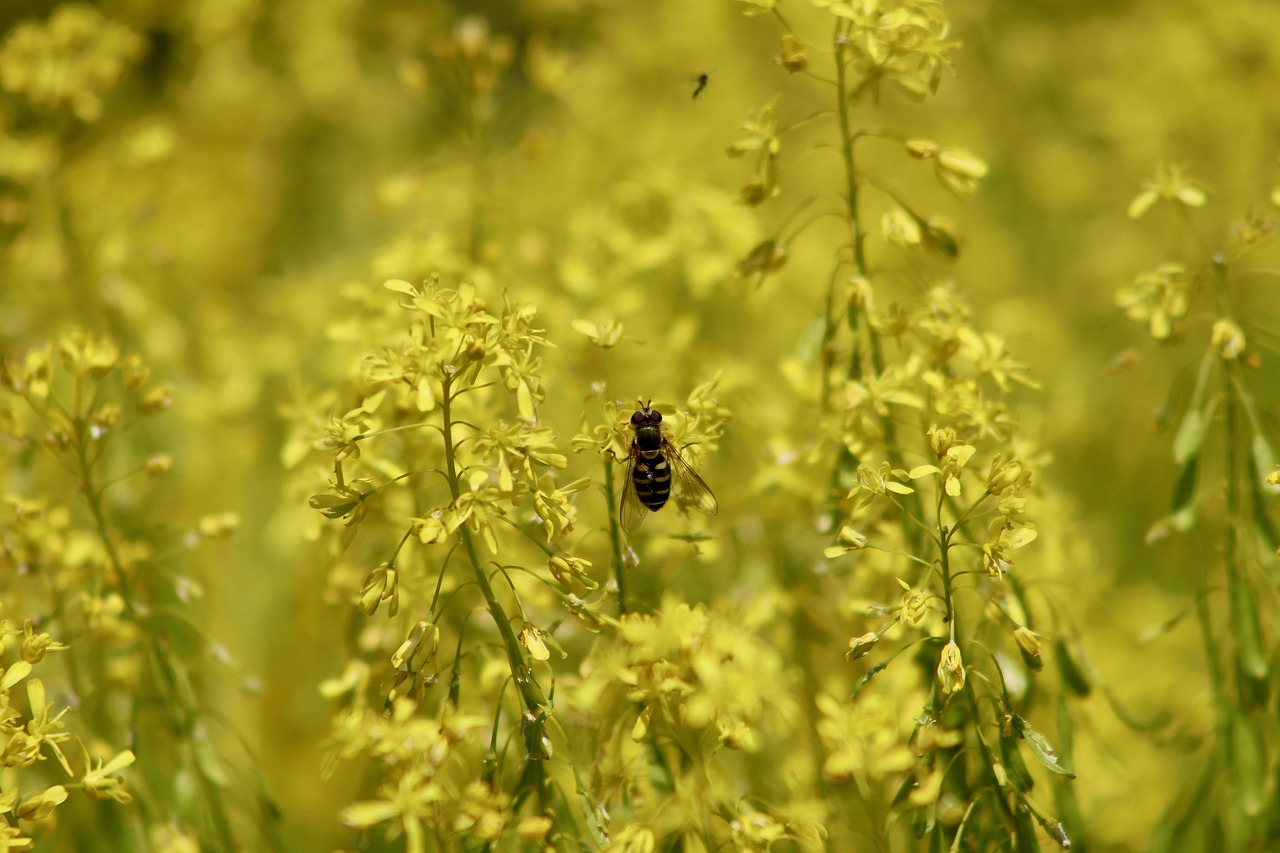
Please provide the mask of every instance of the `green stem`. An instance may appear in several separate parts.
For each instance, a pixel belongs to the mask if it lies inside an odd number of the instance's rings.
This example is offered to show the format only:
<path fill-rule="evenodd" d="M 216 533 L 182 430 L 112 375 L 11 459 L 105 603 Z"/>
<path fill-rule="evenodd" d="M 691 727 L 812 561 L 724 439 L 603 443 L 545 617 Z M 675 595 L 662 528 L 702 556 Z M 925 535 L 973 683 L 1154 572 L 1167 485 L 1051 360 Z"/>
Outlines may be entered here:
<path fill-rule="evenodd" d="M 841 137 L 840 150 L 845 172 L 845 199 L 854 269 L 857 276 L 866 277 L 868 268 L 864 249 L 865 235 L 861 227 L 858 202 L 860 185 L 854 154 L 854 140 L 849 113 L 850 93 L 848 87 L 846 60 L 847 35 L 842 24 L 837 24 L 835 56 L 837 78 L 836 82 L 837 116 Z M 864 331 L 872 370 L 878 376 L 885 372 L 885 361 L 879 335 L 866 319 L 865 312 L 859 312 L 858 325 Z M 900 444 L 896 435 L 896 425 L 891 415 L 880 418 L 888 460 L 894 468 L 904 468 Z M 923 545 L 923 537 L 904 523 L 904 533 L 907 541 L 919 546 Z M 860 360 L 856 340 L 852 349 L 850 377 L 855 379 L 859 372 L 856 368 Z M 905 498 L 913 514 L 920 516 L 922 508 L 917 494 L 913 493 Z M 838 279 L 834 275 L 828 287 L 834 288 Z M 827 304 L 834 302 L 832 296 Z"/>
<path fill-rule="evenodd" d="M 844 34 L 837 32 L 835 55 L 837 79 L 836 92 L 838 100 L 836 113 L 841 133 L 840 149 L 845 171 L 845 192 L 848 222 L 855 269 L 858 275 L 866 275 L 866 264 L 858 208 L 858 197 L 859 187 L 854 158 L 848 106 L 847 71 L 845 56 L 847 44 Z"/>
<path fill-rule="evenodd" d="M 80 321 L 91 328 L 102 320 L 102 303 L 88 283 L 87 264 L 70 202 L 60 170 L 55 170 L 49 178 L 49 192 L 52 199 L 67 267 L 68 279 L 71 290 L 69 304 L 75 306 L 80 315 Z"/>
<path fill-rule="evenodd" d="M 606 456 L 604 460 L 605 474 L 605 489 L 610 525 L 610 535 L 614 573 L 618 591 L 618 603 L 619 615 L 624 615 L 627 611 L 627 601 L 625 577 L 625 566 L 622 553 L 621 535 L 616 508 L 617 504 L 613 473 L 613 461 Z"/>
<path fill-rule="evenodd" d="M 182 744 L 203 792 L 203 800 L 209 804 L 209 815 L 222 844 L 227 849 L 233 849 L 235 842 L 229 818 L 224 808 L 218 785 L 203 771 L 195 741 L 200 714 L 179 669 L 178 662 L 171 657 L 163 640 L 147 626 L 146 619 L 138 607 L 126 568 L 117 548 L 102 500 L 102 493 L 95 482 L 92 462 L 89 457 L 90 439 L 84 417 L 77 417 L 74 421 L 76 462 L 80 469 L 80 477 L 84 497 L 109 564 L 119 586 L 125 610 L 131 621 L 139 627 L 148 654 L 166 700 L 161 703 L 169 716 L 171 729 L 182 739 Z"/>
<path fill-rule="evenodd" d="M 1238 527 L 1241 518 L 1242 506 L 1240 462 L 1237 445 L 1239 426 L 1239 405 L 1232 361 L 1224 359 L 1222 363 L 1224 394 L 1224 449 L 1226 472 L 1226 527 L 1224 533 L 1224 560 L 1226 575 L 1228 610 L 1232 617 L 1229 623 L 1233 626 L 1245 625 L 1244 618 L 1236 612 L 1243 600 L 1239 587 L 1244 581 L 1239 552 Z M 1229 706 L 1222 671 L 1214 672 L 1214 693 L 1220 697 L 1220 707 L 1224 713 Z M 1221 712 L 1218 720 L 1221 749 L 1227 750 L 1230 730 L 1229 718 Z M 1239 689 L 1244 690 L 1246 675 L 1239 667 Z"/>
<path fill-rule="evenodd" d="M 483 569 L 471 531 L 468 526 L 462 524 L 458 532 L 474 574 L 475 580 L 482 593 L 489 611 L 503 640 L 512 676 L 528 713 L 536 715 L 546 702 L 541 690 L 524 660 L 520 645 L 511 627 L 508 617 L 497 599 L 487 576 Z M 443 436 L 449 487 L 455 504 L 461 497 L 452 432 L 451 406 L 452 402 L 451 383 L 452 377 L 446 376 L 443 382 L 442 404 Z"/>

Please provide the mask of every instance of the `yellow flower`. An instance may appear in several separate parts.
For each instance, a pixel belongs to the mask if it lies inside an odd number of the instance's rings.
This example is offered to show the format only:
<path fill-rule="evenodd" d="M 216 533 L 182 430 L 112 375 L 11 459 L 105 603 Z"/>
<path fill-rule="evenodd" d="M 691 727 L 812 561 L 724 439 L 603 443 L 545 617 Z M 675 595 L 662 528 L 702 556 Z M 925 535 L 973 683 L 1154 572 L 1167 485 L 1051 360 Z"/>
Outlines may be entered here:
<path fill-rule="evenodd" d="M 940 768 L 936 768 L 919 778 L 921 772 L 917 769 L 917 783 L 908 796 L 908 802 L 913 806 L 920 808 L 930 805 L 936 802 L 940 793 L 944 775 Z"/>
<path fill-rule="evenodd" d="M 54 640 L 50 634 L 43 632 L 36 634 L 31 619 L 25 619 L 23 629 L 23 639 L 20 653 L 23 660 L 30 664 L 35 664 L 40 662 L 48 651 L 63 651 L 69 649 L 68 645 Z"/>
<path fill-rule="evenodd" d="M 68 794 L 66 788 L 60 785 L 55 785 L 21 802 L 15 810 L 15 816 L 21 820 L 35 822 L 43 821 L 51 817 L 56 807 L 66 801 Z"/>
<path fill-rule="evenodd" d="M 1212 333 L 1212 345 L 1218 348 L 1221 356 L 1225 360 L 1238 360 L 1246 347 L 1246 337 L 1244 332 L 1237 323 L 1228 318 L 1220 318 L 1214 322 Z"/>
<path fill-rule="evenodd" d="M 93 799 L 100 800 L 110 799 L 126 805 L 132 801 L 132 795 L 123 787 L 124 779 L 118 773 L 136 761 L 133 751 L 124 750 L 105 762 L 98 760 L 97 765 L 91 769 L 87 769 L 81 781 L 85 794 Z M 87 767 L 91 761 L 86 751 L 84 756 Z"/>
<path fill-rule="evenodd" d="M 965 683 L 966 675 L 960 650 L 955 641 L 950 641 L 944 646 L 937 670 L 938 679 L 944 695 L 950 695 L 962 689 Z"/>
<path fill-rule="evenodd" d="M 657 848 L 657 841 L 653 830 L 642 824 L 629 824 L 613 835 L 610 843 L 605 849 L 605 853 L 653 853 Z"/>
<path fill-rule="evenodd" d="M 893 469 L 889 462 L 883 462 L 877 469 L 865 464 L 859 464 L 856 474 L 859 485 L 849 492 L 848 498 L 857 497 L 854 508 L 861 508 L 867 506 L 878 496 L 910 494 L 914 492 L 913 488 L 902 483 L 909 478 L 908 472 L 900 469 Z"/>
<path fill-rule="evenodd" d="M 859 659 L 869 653 L 879 641 L 880 637 L 876 632 L 869 632 L 854 638 L 849 641 L 849 648 L 845 655 L 847 661 L 851 662 Z"/>
<path fill-rule="evenodd" d="M 173 405 L 173 397 L 175 390 L 172 386 L 164 385 L 153 389 L 142 396 L 138 402 L 138 411 L 143 414 L 158 414 L 168 410 Z"/>
<path fill-rule="evenodd" d="M 418 621 L 405 640 L 391 658 L 392 665 L 398 669 L 411 672 L 423 672 L 433 666 L 439 645 L 441 631 L 434 622 Z"/>
<path fill-rule="evenodd" d="M 1147 324 L 1150 334 L 1159 341 L 1173 339 L 1180 331 L 1182 322 L 1189 310 L 1191 291 L 1189 283 L 1185 279 L 1186 272 L 1183 265 L 1175 263 L 1166 263 L 1137 276 L 1132 285 L 1118 290 L 1115 299 L 1117 306 L 1124 309 L 1129 317 Z"/>
<path fill-rule="evenodd" d="M 599 323 L 593 323 L 584 319 L 576 319 L 571 322 L 572 329 L 588 337 L 593 345 L 606 350 L 616 346 L 619 341 L 623 339 L 622 331 L 623 327 L 621 323 L 612 320 Z"/>
<path fill-rule="evenodd" d="M 1039 636 L 1028 628 L 1020 625 L 1014 631 L 1014 638 L 1024 662 L 1033 670 L 1038 671 L 1042 669 L 1044 664 L 1041 652 L 1041 646 L 1039 640 Z"/>
<path fill-rule="evenodd" d="M 116 83 L 129 65 L 142 54 L 143 40 L 129 28 L 107 21 L 97 9 L 84 4 L 67 4 L 59 7 L 46 23 L 24 22 L 14 27 L 0 48 L 0 86 L 10 92 L 22 94 L 34 106 L 68 110 L 83 122 L 95 122 L 103 112 L 103 97 Z"/>
<path fill-rule="evenodd" d="M 988 166 L 984 161 L 964 149 L 945 149 L 939 152 L 935 160 L 935 177 L 943 187 L 958 197 L 971 194 L 976 191 L 978 181 L 987 174 Z"/>
<path fill-rule="evenodd" d="M 926 614 L 927 606 L 927 596 L 923 591 L 914 589 L 907 583 L 898 577 L 897 582 L 905 591 L 902 600 L 900 612 L 900 620 L 905 624 L 919 624 Z"/>
<path fill-rule="evenodd" d="M 541 631 L 531 623 L 525 621 L 518 636 L 519 642 L 526 648 L 533 659 L 539 661 L 547 661 L 550 657 L 550 653 L 542 637 Z"/>
<path fill-rule="evenodd" d="M 492 842 L 501 835 L 509 818 L 510 796 L 502 792 L 494 792 L 487 783 L 477 781 L 469 783 L 463 791 L 460 806 L 460 812 L 454 821 L 453 829 L 482 842 Z"/>
<path fill-rule="evenodd" d="M 399 603 L 399 574 L 389 563 L 382 563 L 368 574 L 360 592 L 358 606 L 362 612 L 369 616 L 373 615 L 383 601 L 390 601 L 388 613 L 391 617 L 397 615 Z"/>
<path fill-rule="evenodd" d="M 548 561 L 549 570 L 555 579 L 569 588 L 574 595 L 583 596 L 598 587 L 598 583 L 588 576 L 587 570 L 592 565 L 590 561 L 583 558 L 576 557 L 566 553 L 559 553 L 551 556 Z"/>
<path fill-rule="evenodd" d="M 1012 521 L 1007 516 L 1000 516 L 993 520 L 990 530 L 988 541 L 982 544 L 983 562 L 989 574 L 994 577 L 1001 577 L 1013 561 L 1009 552 L 1026 545 L 1035 540 L 1038 534 L 1034 526 L 1028 523 Z"/>
<path fill-rule="evenodd" d="M 1018 492 L 1030 486 L 1032 471 L 1022 461 L 1015 457 L 1005 460 L 1002 454 L 997 454 L 993 459 L 987 478 L 987 491 L 994 496 L 1002 496 L 1010 492 Z"/>
<path fill-rule="evenodd" d="M 788 33 L 781 36 L 782 53 L 776 58 L 776 62 L 790 73 L 802 72 L 808 65 L 808 61 L 803 40 L 789 33 Z"/>
<path fill-rule="evenodd" d="M 826 694 L 820 694 L 815 702 L 822 715 L 817 725 L 818 736 L 829 751 L 823 767 L 824 774 L 832 780 L 851 779 L 870 780 L 881 779 L 903 772 L 915 765 L 916 757 L 907 743 L 901 728 L 899 716 L 881 695 L 866 691 L 856 702 L 842 701 Z"/>
<path fill-rule="evenodd" d="M 920 244 L 922 239 L 921 221 L 901 208 L 892 208 L 884 214 L 881 220 L 881 230 L 885 239 L 892 243 L 902 246 L 912 246 Z"/>
<path fill-rule="evenodd" d="M 945 493 L 954 498 L 961 494 L 960 476 L 964 466 L 976 451 L 974 446 L 959 441 L 953 429 L 940 429 L 934 425 L 928 432 L 934 452 L 939 456 L 940 467 L 932 465 L 917 466 L 910 471 L 908 475 L 913 480 L 936 473 L 942 477 Z"/>
<path fill-rule="evenodd" d="M 1141 217 L 1152 205 L 1161 200 L 1190 207 L 1199 207 L 1204 205 L 1207 197 L 1203 185 L 1185 175 L 1186 167 L 1181 165 L 1162 164 L 1157 167 L 1153 176 L 1142 183 L 1142 190 L 1131 202 L 1128 209 L 1128 216 L 1135 219 Z"/>
<path fill-rule="evenodd" d="M 114 343 L 107 339 L 92 336 L 80 329 L 75 329 L 63 336 L 59 342 L 59 353 L 64 365 L 71 374 L 78 377 L 101 377 L 111 370 L 119 359 L 119 352 Z"/>
<path fill-rule="evenodd" d="M 830 559 L 840 556 L 850 551 L 863 550 L 867 547 L 867 536 L 847 526 L 842 526 L 837 538 L 837 544 L 824 549 L 824 556 Z"/>
<path fill-rule="evenodd" d="M 527 843 L 533 843 L 542 842 L 554 826 L 554 822 L 552 818 L 546 815 L 533 815 L 524 819 L 517 825 L 516 832 L 521 841 Z"/>

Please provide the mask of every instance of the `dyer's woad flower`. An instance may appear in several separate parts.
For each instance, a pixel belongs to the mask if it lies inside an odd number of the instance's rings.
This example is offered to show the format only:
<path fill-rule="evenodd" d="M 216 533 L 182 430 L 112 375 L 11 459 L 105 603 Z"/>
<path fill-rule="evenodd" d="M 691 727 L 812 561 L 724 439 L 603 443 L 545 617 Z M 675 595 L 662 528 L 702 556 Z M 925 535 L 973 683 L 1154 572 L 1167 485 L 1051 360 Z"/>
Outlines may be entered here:
<path fill-rule="evenodd" d="M 575 595 L 581 597 L 598 587 L 598 583 L 589 576 L 588 570 L 592 564 L 589 560 L 564 553 L 552 554 L 548 561 L 548 567 L 553 577 L 571 591 Z"/>
<path fill-rule="evenodd" d="M 124 780 L 120 772 L 134 763 L 136 759 L 132 751 L 126 750 L 105 761 L 100 758 L 95 761 L 91 760 L 88 751 L 81 745 L 86 771 L 80 782 L 86 795 L 95 800 L 113 800 L 125 805 L 132 801 L 132 796 L 124 787 Z"/>
<path fill-rule="evenodd" d="M 1153 176 L 1142 183 L 1140 192 L 1131 202 L 1128 209 L 1128 216 L 1135 219 L 1143 216 L 1158 200 L 1189 207 L 1202 207 L 1208 198 L 1204 185 L 1186 175 L 1186 166 L 1175 164 L 1162 164 L 1157 167 Z"/>
<path fill-rule="evenodd" d="M 786 689 L 788 678 L 782 657 L 738 620 L 666 597 L 655 615 L 628 614 L 619 622 L 619 645 L 599 659 L 609 662 L 588 679 L 583 692 L 598 709 L 602 702 L 614 702 L 620 718 L 628 717 L 634 704 L 641 708 L 630 733 L 637 742 L 653 734 L 672 737 L 678 744 L 703 743 L 709 748 L 716 744 L 753 753 L 763 746 L 763 730 L 770 725 L 785 726 L 794 716 L 796 708 Z"/>
<path fill-rule="evenodd" d="M 935 424 L 928 432 L 931 446 L 940 464 L 919 466 L 908 473 L 912 480 L 931 475 L 939 475 L 942 480 L 945 493 L 954 498 L 961 494 L 960 476 L 966 463 L 976 451 L 975 447 L 959 440 L 954 430 L 947 428 L 938 428 Z"/>
<path fill-rule="evenodd" d="M 794 73 L 804 70 L 809 66 L 804 41 L 792 34 L 788 33 L 781 36 L 782 53 L 775 58 L 775 62 L 789 72 Z"/>
<path fill-rule="evenodd" d="M 989 332 L 979 333 L 966 326 L 956 329 L 956 335 L 961 347 L 957 357 L 971 364 L 976 372 L 993 380 L 1001 391 L 1009 391 L 1014 382 L 1031 389 L 1040 388 L 1040 383 L 1031 376 L 1027 365 L 1017 360 L 1008 352 L 1005 337 Z"/>
<path fill-rule="evenodd" d="M 987 477 L 987 489 L 990 494 L 999 498 L 1018 495 L 1031 486 L 1032 470 L 1016 457 L 1005 459 L 1002 454 L 997 454 L 993 459 Z M 1018 513 L 1001 511 L 1005 515 L 1013 515 Z"/>
<path fill-rule="evenodd" d="M 821 716 L 816 730 L 828 753 L 823 766 L 824 775 L 833 780 L 875 781 L 907 771 L 916 763 L 916 756 L 908 743 L 907 732 L 903 732 L 902 717 L 881 694 L 865 691 L 854 701 L 841 700 L 826 694 L 820 694 L 815 701 Z"/>
<path fill-rule="evenodd" d="M 567 463 L 566 457 L 557 452 L 552 431 L 548 428 L 531 428 L 522 424 L 507 424 L 500 421 L 494 426 L 479 431 L 470 445 L 476 456 L 495 461 L 499 489 L 505 492 L 513 491 L 516 477 L 522 478 L 528 485 L 537 488 L 537 476 L 534 464 L 551 468 L 564 468 Z"/>
<path fill-rule="evenodd" d="M 868 541 L 866 536 L 850 527 L 843 525 L 837 537 L 837 543 L 824 549 L 824 556 L 830 559 L 840 556 L 851 551 L 857 551 L 866 549 Z"/>
<path fill-rule="evenodd" d="M 571 322 L 572 329 L 588 337 L 593 345 L 605 350 L 611 349 L 624 339 L 622 323 L 613 320 L 599 323 L 594 323 L 584 319 L 576 319 Z M 635 339 L 625 338 L 629 340 Z"/>
<path fill-rule="evenodd" d="M 883 215 L 881 221 L 881 231 L 884 238 L 888 241 L 897 245 L 906 247 L 919 245 L 922 240 L 922 233 L 921 220 L 904 209 L 900 208 L 893 208 Z"/>
<path fill-rule="evenodd" d="M 849 642 L 849 648 L 845 656 L 847 661 L 852 662 L 863 657 L 871 651 L 879 641 L 880 635 L 876 632 L 869 632 L 853 638 Z"/>
<path fill-rule="evenodd" d="M 837 61 L 850 64 L 854 73 L 873 85 L 857 87 L 873 96 L 879 92 L 879 81 L 888 81 L 913 100 L 920 100 L 937 91 L 944 71 L 951 68 L 948 53 L 959 46 L 959 42 L 948 41 L 949 23 L 940 3 L 935 0 L 890 0 L 873 4 L 858 3 L 851 0 L 817 0 L 816 5 L 825 7 L 848 26 L 848 33 L 837 40 Z"/>
<path fill-rule="evenodd" d="M 380 472 L 396 469 L 400 460 L 376 453 L 366 464 L 361 458 L 376 438 L 405 430 L 420 431 L 431 424 L 413 421 L 413 412 L 449 419 L 443 446 L 430 449 L 441 461 L 419 469 L 447 475 L 453 500 L 446 506 L 428 506 L 413 519 L 412 534 L 425 544 L 443 543 L 463 527 L 477 535 L 492 553 L 498 548 L 494 523 L 533 498 L 533 510 L 551 540 L 571 531 L 574 511 L 568 496 L 586 486 L 585 480 L 558 487 L 545 469 L 564 468 L 567 459 L 557 450 L 550 430 L 537 424 L 535 405 L 545 397 L 536 347 L 549 345 L 541 330 L 534 327 L 535 308 L 504 299 L 500 311 L 494 314 L 473 283 L 465 281 L 451 289 L 432 276 L 420 286 L 394 279 L 383 286 L 403 296 L 399 304 L 409 315 L 407 334 L 361 362 L 358 405 L 333 421 L 315 446 L 334 453 L 335 475 L 332 494 L 313 496 L 311 506 L 331 518 L 343 518 L 347 526 L 342 541 L 348 543 L 366 514 L 368 501 L 379 488 L 369 479 L 343 483 L 340 465 L 358 462 Z M 502 387 L 514 398 L 515 422 L 496 416 L 491 387 Z M 382 597 L 370 588 L 363 597 L 366 608 Z"/>
<path fill-rule="evenodd" d="M 948 696 L 962 689 L 965 683 L 966 675 L 960 650 L 957 644 L 953 641 L 949 641 L 943 648 L 937 669 L 937 675 L 943 694 Z"/>
<path fill-rule="evenodd" d="M 928 603 L 928 596 L 923 590 L 914 588 L 899 577 L 897 581 L 904 591 L 899 616 L 901 622 L 905 625 L 917 625 L 922 621 L 927 613 Z"/>
<path fill-rule="evenodd" d="M 1138 275 L 1132 285 L 1116 290 L 1116 305 L 1124 309 L 1130 318 L 1146 324 L 1151 335 L 1159 341 L 1172 340 L 1180 334 L 1182 323 L 1190 307 L 1191 287 L 1187 280 L 1185 266 L 1177 263 L 1163 263 L 1155 269 Z"/>
<path fill-rule="evenodd" d="M 962 148 L 943 149 L 930 140 L 909 140 L 905 146 L 908 154 L 913 158 L 919 160 L 932 160 L 934 164 L 935 178 L 941 186 L 958 197 L 969 195 L 976 191 L 978 182 L 988 173 L 988 166 L 982 159 Z"/>
<path fill-rule="evenodd" d="M 859 465 L 856 473 L 858 485 L 848 493 L 848 498 L 855 498 L 855 509 L 863 508 L 873 502 L 877 496 L 913 494 L 914 489 L 904 483 L 909 477 L 909 472 L 899 469 L 893 469 L 889 462 L 883 462 L 877 469 L 863 463 Z"/>
<path fill-rule="evenodd" d="M 36 664 L 43 660 L 48 651 L 67 651 L 70 647 L 64 643 L 57 641 L 47 632 L 35 633 L 32 619 L 25 619 L 23 625 L 22 634 L 23 638 L 20 649 L 20 653 L 23 660 L 31 664 Z M 0 650 L 4 642 L 0 639 Z"/>
<path fill-rule="evenodd" d="M 857 454 L 866 444 L 879 442 L 884 421 L 895 416 L 891 407 L 902 407 L 919 410 L 924 408 L 925 401 L 915 388 L 918 381 L 919 364 L 914 361 L 905 364 L 890 364 L 883 372 L 849 380 L 844 388 L 844 444 Z"/>
<path fill-rule="evenodd" d="M 624 406 L 617 401 L 609 400 L 602 403 L 600 420 L 593 425 L 589 422 L 585 413 L 582 414 L 580 432 L 572 438 L 571 445 L 574 452 L 596 452 L 611 456 L 616 459 L 624 459 L 628 454 L 633 432 L 630 425 L 631 409 Z"/>
<path fill-rule="evenodd" d="M 1219 352 L 1222 359 L 1231 361 L 1239 359 L 1246 349 L 1246 337 L 1242 328 L 1233 320 L 1229 318 L 1219 318 L 1214 323 L 1212 332 L 1211 343 Z"/>
<path fill-rule="evenodd" d="M 331 483 L 333 492 L 314 495 L 308 501 L 310 507 L 319 511 L 326 517 L 331 519 L 342 518 L 345 528 L 341 537 L 341 546 L 345 549 L 354 538 L 360 524 L 367 512 L 366 499 L 376 491 L 376 487 L 369 479 L 357 479 L 348 484 L 338 481 Z"/>
<path fill-rule="evenodd" d="M 1041 650 L 1040 635 L 1025 626 L 1020 625 L 1014 629 L 1014 639 L 1024 662 L 1034 671 L 1040 671 L 1044 665 Z"/>
<path fill-rule="evenodd" d="M 383 766 L 383 780 L 374 799 L 357 802 L 344 809 L 339 818 L 348 826 L 366 828 L 389 822 L 389 836 L 405 835 L 411 849 L 424 849 L 413 840 L 422 841 L 426 832 L 450 833 L 460 805 L 456 792 L 466 784 L 459 777 L 466 773 L 459 765 L 465 762 L 468 747 L 488 723 L 483 717 L 448 713 L 438 718 L 427 718 L 416 714 L 417 704 L 405 698 L 393 701 L 388 716 L 358 704 L 339 713 L 328 743 L 324 774 L 331 774 L 338 761 L 364 755 L 380 760 Z"/>
<path fill-rule="evenodd" d="M 129 65 L 141 55 L 144 41 L 127 27 L 107 21 L 97 9 L 82 3 L 59 6 L 46 23 L 23 22 L 14 27 L 0 47 L 0 85 L 7 91 L 24 96 L 33 106 L 55 110 L 66 109 L 83 122 L 95 122 L 103 113 L 103 97 L 117 82 Z"/>
<path fill-rule="evenodd" d="M 1033 524 L 1015 521 L 1000 515 L 990 525 L 988 540 L 982 544 L 982 558 L 984 567 L 992 577 L 1001 577 L 1013 562 L 1010 552 L 1028 544 L 1037 538 L 1038 533 Z"/>

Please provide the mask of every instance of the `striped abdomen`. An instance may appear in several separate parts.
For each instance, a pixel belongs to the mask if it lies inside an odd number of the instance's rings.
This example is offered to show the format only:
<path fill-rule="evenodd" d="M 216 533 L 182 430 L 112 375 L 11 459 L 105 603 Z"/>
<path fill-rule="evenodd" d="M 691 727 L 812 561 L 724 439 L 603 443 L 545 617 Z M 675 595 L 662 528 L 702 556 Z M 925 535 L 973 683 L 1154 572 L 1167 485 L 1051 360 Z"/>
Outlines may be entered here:
<path fill-rule="evenodd" d="M 632 477 L 636 496 L 642 504 L 650 510 L 656 512 L 664 506 L 670 496 L 671 484 L 671 467 L 659 448 L 649 450 L 637 448 Z"/>

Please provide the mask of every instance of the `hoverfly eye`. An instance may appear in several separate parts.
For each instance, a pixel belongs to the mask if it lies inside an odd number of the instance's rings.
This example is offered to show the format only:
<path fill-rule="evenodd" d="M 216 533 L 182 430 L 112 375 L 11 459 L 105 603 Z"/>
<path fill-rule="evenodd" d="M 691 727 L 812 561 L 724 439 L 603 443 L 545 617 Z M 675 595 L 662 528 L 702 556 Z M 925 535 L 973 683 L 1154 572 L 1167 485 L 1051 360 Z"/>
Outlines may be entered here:
<path fill-rule="evenodd" d="M 630 421 L 632 425 L 640 425 L 646 421 L 644 410 L 639 410 L 632 415 Z"/>
<path fill-rule="evenodd" d="M 649 422 L 656 424 L 662 422 L 662 416 L 658 411 L 650 409 L 649 414 Z"/>

